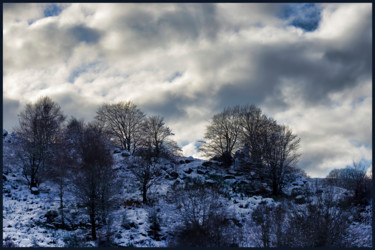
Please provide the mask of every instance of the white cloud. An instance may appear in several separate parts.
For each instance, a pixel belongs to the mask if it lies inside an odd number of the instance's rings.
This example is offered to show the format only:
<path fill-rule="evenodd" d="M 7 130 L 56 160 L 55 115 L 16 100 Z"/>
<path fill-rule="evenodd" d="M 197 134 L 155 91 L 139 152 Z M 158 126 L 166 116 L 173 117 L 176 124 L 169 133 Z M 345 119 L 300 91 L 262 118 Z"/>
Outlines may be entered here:
<path fill-rule="evenodd" d="M 18 100 L 21 106 L 9 103 L 12 111 L 19 111 L 23 104 L 43 95 L 48 95 L 58 101 L 66 114 L 92 119 L 99 103 L 132 100 L 149 114 L 162 114 L 175 134 L 175 140 L 184 145 L 184 153 L 196 155 L 194 143 L 204 137 L 204 130 L 210 118 L 227 105 L 254 103 L 278 120 L 291 126 L 302 139 L 303 156 L 301 163 L 311 175 L 322 175 L 331 168 L 343 165 L 354 157 L 363 157 L 371 161 L 372 140 L 371 121 L 371 70 L 372 66 L 371 49 L 371 4 L 322 4 L 322 19 L 317 30 L 310 32 L 291 26 L 277 17 L 280 4 L 105 4 L 76 3 L 64 6 L 60 15 L 44 18 L 44 4 L 23 4 L 5 5 L 4 11 L 3 46 L 4 54 L 3 95 L 6 100 Z M 5 112 L 6 127 L 17 123 L 16 113 Z M 173 81 L 168 80 L 177 74 Z"/>

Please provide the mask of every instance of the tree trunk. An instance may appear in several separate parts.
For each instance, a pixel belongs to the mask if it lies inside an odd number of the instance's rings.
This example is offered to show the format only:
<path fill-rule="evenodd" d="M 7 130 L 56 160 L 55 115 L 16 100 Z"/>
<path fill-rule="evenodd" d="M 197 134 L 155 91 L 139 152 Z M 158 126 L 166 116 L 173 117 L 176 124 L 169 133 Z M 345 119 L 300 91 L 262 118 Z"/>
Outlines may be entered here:
<path fill-rule="evenodd" d="M 278 193 L 278 184 L 276 178 L 273 178 L 272 185 L 272 189 L 273 195 L 277 195 Z"/>
<path fill-rule="evenodd" d="M 33 187 L 37 187 L 38 186 L 37 183 L 36 179 L 35 174 L 31 173 L 30 180 L 30 191 Z"/>
<path fill-rule="evenodd" d="M 129 139 L 127 139 L 127 149 L 130 153 L 131 147 L 131 140 Z"/>
<path fill-rule="evenodd" d="M 143 203 L 146 204 L 147 202 L 147 190 L 146 185 L 143 185 L 142 189 Z"/>
<path fill-rule="evenodd" d="M 92 227 L 91 228 L 91 232 L 93 240 L 96 240 L 97 236 L 96 238 L 96 229 L 95 218 L 95 214 L 92 212 L 90 215 L 90 219 Z"/>
<path fill-rule="evenodd" d="M 63 183 L 60 183 L 60 205 L 61 219 L 61 223 L 63 228 L 65 228 L 64 216 L 63 207 Z"/>

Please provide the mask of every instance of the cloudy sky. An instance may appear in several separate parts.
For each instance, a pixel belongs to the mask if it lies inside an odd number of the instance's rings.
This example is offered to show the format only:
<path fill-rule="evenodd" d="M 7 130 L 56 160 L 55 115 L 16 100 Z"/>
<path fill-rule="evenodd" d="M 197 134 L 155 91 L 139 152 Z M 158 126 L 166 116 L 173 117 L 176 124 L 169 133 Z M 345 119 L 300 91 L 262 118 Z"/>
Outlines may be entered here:
<path fill-rule="evenodd" d="M 205 127 L 212 116 L 227 106 L 239 104 L 254 104 L 281 123 L 288 124 L 301 139 L 301 158 L 299 164 L 310 176 L 325 176 L 332 168 L 341 168 L 361 159 L 368 165 L 372 165 L 372 9 L 371 3 L 351 4 L 227 4 L 57 4 L 3 4 L 3 127 L 11 131 L 18 121 L 17 115 L 27 102 L 34 102 L 39 96 L 47 95 L 60 104 L 65 114 L 91 121 L 98 106 L 104 102 L 133 101 L 146 113 L 162 115 L 175 134 L 174 138 L 183 149 L 184 154 L 198 156 L 196 149 L 197 141 L 203 138 Z"/>

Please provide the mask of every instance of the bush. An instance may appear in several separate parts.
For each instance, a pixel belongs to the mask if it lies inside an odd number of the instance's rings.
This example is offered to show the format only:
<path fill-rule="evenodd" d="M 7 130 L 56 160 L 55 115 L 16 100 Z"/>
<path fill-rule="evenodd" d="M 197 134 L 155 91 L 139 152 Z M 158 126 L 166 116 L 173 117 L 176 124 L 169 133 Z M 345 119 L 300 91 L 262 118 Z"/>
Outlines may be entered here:
<path fill-rule="evenodd" d="M 286 228 L 285 234 L 283 236 L 283 241 L 281 245 L 291 247 L 331 247 L 329 246 L 341 247 L 345 246 L 344 241 L 345 233 L 349 226 L 348 217 L 349 214 L 333 202 L 332 194 L 327 194 L 319 196 L 316 202 L 309 201 L 307 205 L 306 209 L 299 211 L 295 209 L 290 214 L 289 223 Z"/>
<path fill-rule="evenodd" d="M 74 247 L 84 247 L 84 245 L 80 239 L 79 240 L 75 233 L 71 234 L 70 234 L 64 237 L 63 241 L 65 242 L 65 247 L 69 248 Z"/>
<path fill-rule="evenodd" d="M 45 216 L 47 219 L 46 223 L 47 222 L 48 223 L 52 223 L 58 216 L 58 212 L 54 210 L 49 210 L 45 215 Z"/>
<path fill-rule="evenodd" d="M 283 236 L 282 227 L 285 223 L 284 224 L 286 210 L 284 202 L 283 204 L 277 206 L 275 205 L 259 204 L 252 214 L 252 220 L 259 228 L 260 235 L 260 239 L 264 247 L 278 246 L 282 245 L 282 238 Z"/>
<path fill-rule="evenodd" d="M 215 188 L 206 186 L 202 180 L 196 179 L 192 179 L 184 188 L 176 189 L 175 198 L 177 209 L 178 212 L 183 221 L 183 225 L 177 228 L 176 238 L 174 240 L 170 246 L 202 247 L 212 247 L 229 246 L 233 244 L 231 237 L 233 233 L 233 228 L 229 227 L 232 225 L 227 211 L 222 202 L 222 198 Z"/>
<path fill-rule="evenodd" d="M 13 242 L 13 241 L 10 237 L 9 235 L 4 239 L 3 246 L 5 248 L 19 247 Z"/>
<path fill-rule="evenodd" d="M 129 230 L 131 228 L 129 219 L 128 218 L 126 211 L 124 211 L 124 213 L 122 217 L 122 220 L 121 225 L 124 229 Z"/>
<path fill-rule="evenodd" d="M 148 220 L 150 224 L 150 230 L 149 232 L 153 239 L 158 240 L 160 240 L 160 235 L 161 229 L 160 222 L 161 224 L 161 219 L 158 213 L 157 209 L 153 208 L 154 209 L 151 209 L 148 216 Z"/>

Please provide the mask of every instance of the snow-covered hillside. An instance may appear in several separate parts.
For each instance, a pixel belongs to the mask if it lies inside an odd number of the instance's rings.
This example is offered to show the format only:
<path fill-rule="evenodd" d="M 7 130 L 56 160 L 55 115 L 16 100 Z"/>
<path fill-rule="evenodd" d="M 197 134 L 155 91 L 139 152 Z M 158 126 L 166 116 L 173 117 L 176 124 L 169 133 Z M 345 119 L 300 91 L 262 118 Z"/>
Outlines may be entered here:
<path fill-rule="evenodd" d="M 300 176 L 284 187 L 285 196 L 278 198 L 273 198 L 265 194 L 247 194 L 241 191 L 241 187 L 251 184 L 249 179 L 232 168 L 227 169 L 220 167 L 220 163 L 213 161 L 208 162 L 190 157 L 179 157 L 175 163 L 162 159 L 159 164 L 161 171 L 160 179 L 157 185 L 153 186 L 149 192 L 149 196 L 152 205 L 142 205 L 142 195 L 134 184 L 134 177 L 129 168 L 134 159 L 127 151 L 114 151 L 113 156 L 115 161 L 114 168 L 123 185 L 119 193 L 120 200 L 119 205 L 111 215 L 111 228 L 98 228 L 98 241 L 92 241 L 90 237 L 90 227 L 89 218 L 74 198 L 73 190 L 68 187 L 64 195 L 64 211 L 66 215 L 66 229 L 59 229 L 58 214 L 59 208 L 58 189 L 57 185 L 49 181 L 42 183 L 39 188 L 39 194 L 31 194 L 22 173 L 21 165 L 16 156 L 14 143 L 16 139 L 15 134 L 3 134 L 3 243 L 8 246 L 31 247 L 35 246 L 46 247 L 91 246 L 98 246 L 107 231 L 111 232 L 112 244 L 116 246 L 161 247 L 173 246 L 176 229 L 183 226 L 180 213 L 171 199 L 176 188 L 181 187 L 192 179 L 199 179 L 208 186 L 220 183 L 223 191 L 221 198 L 222 206 L 227 208 L 233 233 L 239 240 L 237 246 L 250 247 L 261 246 L 259 228 L 252 220 L 252 213 L 259 205 L 274 206 L 284 203 L 297 211 L 305 209 L 309 199 L 316 200 L 319 195 L 329 195 L 336 201 L 342 200 L 347 196 L 351 195 L 349 191 L 336 187 L 327 187 L 316 180 Z M 348 245 L 372 247 L 372 204 L 350 218 L 351 225 L 345 235 Z M 157 237 L 151 229 L 152 224 L 150 218 L 153 213 L 157 213 L 161 225 Z M 264 182 L 264 190 L 269 189 Z"/>

